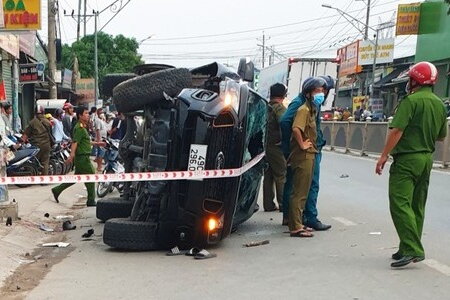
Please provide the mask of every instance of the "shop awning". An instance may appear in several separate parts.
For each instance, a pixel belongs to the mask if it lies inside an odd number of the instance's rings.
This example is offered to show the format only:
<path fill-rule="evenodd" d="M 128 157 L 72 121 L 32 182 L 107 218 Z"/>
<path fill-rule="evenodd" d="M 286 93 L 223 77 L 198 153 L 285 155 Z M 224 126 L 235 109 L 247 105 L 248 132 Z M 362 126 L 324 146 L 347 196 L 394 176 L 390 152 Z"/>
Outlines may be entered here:
<path fill-rule="evenodd" d="M 409 69 L 409 65 L 402 65 L 393 70 L 393 71 L 375 83 L 374 86 L 376 88 L 381 88 L 384 86 L 386 86 L 399 83 L 399 82 L 403 82 L 405 80 L 397 80 Z"/>

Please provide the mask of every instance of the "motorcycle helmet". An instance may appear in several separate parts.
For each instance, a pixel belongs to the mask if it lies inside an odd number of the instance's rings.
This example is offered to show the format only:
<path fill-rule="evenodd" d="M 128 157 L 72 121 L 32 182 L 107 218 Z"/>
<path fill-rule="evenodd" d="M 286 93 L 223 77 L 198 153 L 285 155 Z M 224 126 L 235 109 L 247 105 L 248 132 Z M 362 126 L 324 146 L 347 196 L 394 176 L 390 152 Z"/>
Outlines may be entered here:
<path fill-rule="evenodd" d="M 410 80 L 414 80 L 418 85 L 433 85 L 437 82 L 438 73 L 437 69 L 432 63 L 428 62 L 419 62 L 411 67 L 408 73 Z"/>
<path fill-rule="evenodd" d="M 320 87 L 327 88 L 327 83 L 323 78 L 319 77 L 308 77 L 304 82 L 302 86 L 302 94 L 305 95 L 312 92 L 315 89 Z"/>
<path fill-rule="evenodd" d="M 326 89 L 329 90 L 333 89 L 334 87 L 335 89 L 335 80 L 329 75 L 321 75 L 323 76 L 318 76 L 321 78 L 325 80 L 327 84 L 327 85 Z"/>

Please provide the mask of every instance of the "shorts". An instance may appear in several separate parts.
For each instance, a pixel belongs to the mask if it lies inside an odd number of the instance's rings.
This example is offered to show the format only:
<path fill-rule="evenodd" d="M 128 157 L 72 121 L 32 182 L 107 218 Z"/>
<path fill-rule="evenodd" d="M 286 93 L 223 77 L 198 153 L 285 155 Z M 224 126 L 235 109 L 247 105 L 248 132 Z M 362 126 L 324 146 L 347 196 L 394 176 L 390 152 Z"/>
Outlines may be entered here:
<path fill-rule="evenodd" d="M 102 158 L 104 157 L 106 152 L 104 148 L 103 147 L 95 146 L 92 149 L 92 155 L 96 157 L 102 157 Z"/>

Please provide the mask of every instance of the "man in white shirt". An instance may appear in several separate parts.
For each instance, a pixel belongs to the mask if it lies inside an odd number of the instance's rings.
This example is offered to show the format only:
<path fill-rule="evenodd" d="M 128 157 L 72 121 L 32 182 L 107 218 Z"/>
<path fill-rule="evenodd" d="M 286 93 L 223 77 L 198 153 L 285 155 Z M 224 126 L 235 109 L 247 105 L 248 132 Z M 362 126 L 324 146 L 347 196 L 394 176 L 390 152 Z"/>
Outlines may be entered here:
<path fill-rule="evenodd" d="M 106 122 L 100 117 L 103 113 L 103 109 L 99 108 L 98 110 L 97 108 L 97 116 L 94 120 L 94 130 L 95 134 L 96 142 L 102 142 L 104 138 L 105 140 L 107 137 L 107 133 Z M 97 171 L 100 172 L 102 171 L 102 163 L 105 152 L 104 148 L 99 146 L 95 146 L 94 151 L 96 157 L 95 160 L 97 164 Z"/>

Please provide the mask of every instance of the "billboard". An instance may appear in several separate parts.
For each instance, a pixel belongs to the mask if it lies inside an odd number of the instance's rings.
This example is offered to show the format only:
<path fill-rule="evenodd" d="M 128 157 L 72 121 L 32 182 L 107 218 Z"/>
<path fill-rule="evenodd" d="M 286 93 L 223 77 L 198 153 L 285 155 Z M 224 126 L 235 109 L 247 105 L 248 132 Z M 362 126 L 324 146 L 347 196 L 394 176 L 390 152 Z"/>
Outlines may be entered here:
<path fill-rule="evenodd" d="M 95 82 L 94 78 L 86 78 L 82 79 L 76 79 L 76 93 L 81 96 L 79 103 L 85 103 L 94 102 L 95 96 Z"/>
<path fill-rule="evenodd" d="M 377 51 L 377 55 L 376 62 L 377 64 L 388 63 L 393 62 L 394 56 L 394 52 L 395 38 L 389 38 L 385 39 L 378 40 Z M 374 61 L 375 49 L 375 41 L 361 41 L 359 47 L 358 65 L 372 65 Z"/>
<path fill-rule="evenodd" d="M 346 76 L 344 75 L 349 75 L 361 72 L 362 68 L 358 64 L 359 44 L 359 40 L 351 44 L 339 49 L 338 50 L 337 54 L 340 61 L 339 73 L 339 77 Z"/>
<path fill-rule="evenodd" d="M 4 22 L 4 28 L 1 30 L 41 30 L 41 1 L 33 0 L 3 0 Z"/>
<path fill-rule="evenodd" d="M 403 35 L 414 35 L 419 33 L 420 11 L 421 3 L 413 3 L 409 4 L 399 4 L 398 7 L 397 17 L 396 30 L 396 36 Z"/>

